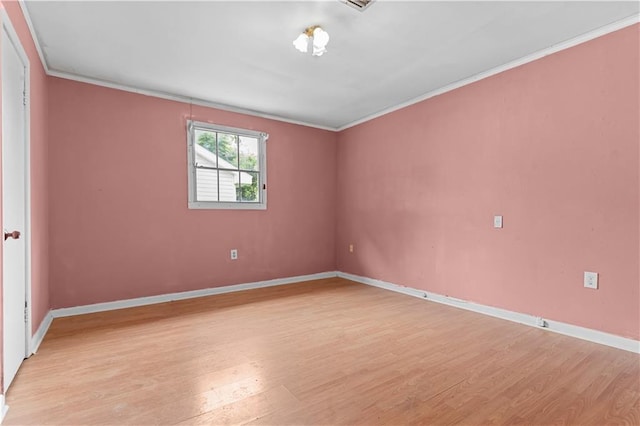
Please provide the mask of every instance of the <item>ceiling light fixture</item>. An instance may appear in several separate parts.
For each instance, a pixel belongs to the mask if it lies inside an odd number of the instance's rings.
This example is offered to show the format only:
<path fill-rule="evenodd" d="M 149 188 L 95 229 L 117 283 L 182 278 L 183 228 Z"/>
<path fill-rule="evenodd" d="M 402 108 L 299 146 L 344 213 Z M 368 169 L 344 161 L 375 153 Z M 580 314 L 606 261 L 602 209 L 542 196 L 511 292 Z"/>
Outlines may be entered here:
<path fill-rule="evenodd" d="M 293 41 L 293 44 L 297 50 L 303 53 L 307 53 L 309 50 L 309 44 L 312 43 L 312 56 L 322 56 L 327 51 L 326 46 L 329 41 L 329 34 L 319 26 L 315 25 L 307 28 Z"/>

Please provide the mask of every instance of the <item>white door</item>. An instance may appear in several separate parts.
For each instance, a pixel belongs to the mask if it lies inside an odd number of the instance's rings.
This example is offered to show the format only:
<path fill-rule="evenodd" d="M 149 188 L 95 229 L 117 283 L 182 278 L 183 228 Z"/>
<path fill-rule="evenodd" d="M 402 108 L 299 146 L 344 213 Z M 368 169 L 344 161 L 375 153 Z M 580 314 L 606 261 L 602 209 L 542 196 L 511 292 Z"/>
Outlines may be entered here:
<path fill-rule="evenodd" d="M 3 279 L 3 392 L 8 389 L 26 355 L 27 349 L 25 303 L 26 299 L 27 261 L 27 183 L 25 171 L 27 171 L 25 87 L 27 69 L 23 57 L 15 44 L 16 40 L 10 36 L 3 21 L 1 46 L 2 118 L 2 223 L 4 230 L 2 267 Z"/>

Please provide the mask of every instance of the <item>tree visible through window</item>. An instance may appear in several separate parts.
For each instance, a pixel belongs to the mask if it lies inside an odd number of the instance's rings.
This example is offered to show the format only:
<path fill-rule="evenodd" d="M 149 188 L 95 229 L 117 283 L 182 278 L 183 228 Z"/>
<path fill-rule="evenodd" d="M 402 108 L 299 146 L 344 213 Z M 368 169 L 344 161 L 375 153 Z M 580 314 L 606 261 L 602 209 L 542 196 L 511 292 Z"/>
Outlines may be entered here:
<path fill-rule="evenodd" d="M 189 122 L 189 182 L 190 208 L 266 208 L 265 157 L 265 148 L 266 134 L 257 132 L 212 125 L 205 123 Z"/>

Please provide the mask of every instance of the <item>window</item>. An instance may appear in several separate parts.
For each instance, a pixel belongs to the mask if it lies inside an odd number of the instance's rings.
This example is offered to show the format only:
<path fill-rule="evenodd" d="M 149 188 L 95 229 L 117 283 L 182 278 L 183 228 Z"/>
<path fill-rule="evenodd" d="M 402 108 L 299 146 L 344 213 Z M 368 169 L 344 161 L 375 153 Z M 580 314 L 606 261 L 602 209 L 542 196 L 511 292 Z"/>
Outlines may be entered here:
<path fill-rule="evenodd" d="M 269 135 L 259 132 L 227 127 L 192 121 L 188 121 L 187 129 L 188 141 L 188 172 L 189 208 L 196 209 L 266 209 L 266 141 Z"/>

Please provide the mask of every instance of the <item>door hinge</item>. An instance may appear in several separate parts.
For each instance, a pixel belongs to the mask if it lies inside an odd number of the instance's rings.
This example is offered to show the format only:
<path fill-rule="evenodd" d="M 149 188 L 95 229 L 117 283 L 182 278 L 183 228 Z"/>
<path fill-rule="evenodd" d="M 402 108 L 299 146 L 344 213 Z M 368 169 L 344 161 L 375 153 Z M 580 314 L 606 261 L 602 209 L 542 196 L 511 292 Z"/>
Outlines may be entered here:
<path fill-rule="evenodd" d="M 25 300 L 24 314 L 24 318 L 25 324 L 28 320 L 28 307 L 26 302 Z"/>
<path fill-rule="evenodd" d="M 23 91 L 23 106 L 26 106 L 27 104 L 27 96 L 26 91 Z"/>

